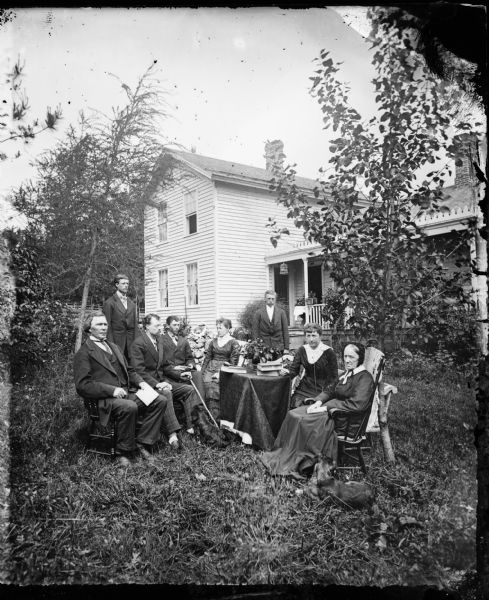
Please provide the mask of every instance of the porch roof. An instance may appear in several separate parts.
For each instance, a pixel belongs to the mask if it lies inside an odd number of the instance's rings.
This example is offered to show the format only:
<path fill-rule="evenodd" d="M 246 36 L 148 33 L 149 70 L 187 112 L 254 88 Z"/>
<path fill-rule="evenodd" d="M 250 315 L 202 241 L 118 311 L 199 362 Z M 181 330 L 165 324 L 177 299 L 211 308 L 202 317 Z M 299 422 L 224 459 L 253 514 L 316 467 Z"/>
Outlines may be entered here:
<path fill-rule="evenodd" d="M 424 213 L 415 219 L 416 223 L 423 229 L 428 236 L 433 236 L 466 229 L 470 219 L 476 218 L 481 219 L 482 214 L 477 204 L 477 199 L 475 195 L 467 192 L 467 188 L 457 188 L 453 186 L 448 188 L 444 200 L 444 209 L 431 213 Z M 267 265 L 315 256 L 321 254 L 322 248 L 320 244 L 303 241 L 289 244 L 286 240 L 279 240 L 277 246 L 265 254 L 265 261 Z"/>
<path fill-rule="evenodd" d="M 289 243 L 279 241 L 277 247 L 269 251 L 265 256 L 265 262 L 268 265 L 316 256 L 320 255 L 322 251 L 322 247 L 321 244 L 304 241 Z"/>

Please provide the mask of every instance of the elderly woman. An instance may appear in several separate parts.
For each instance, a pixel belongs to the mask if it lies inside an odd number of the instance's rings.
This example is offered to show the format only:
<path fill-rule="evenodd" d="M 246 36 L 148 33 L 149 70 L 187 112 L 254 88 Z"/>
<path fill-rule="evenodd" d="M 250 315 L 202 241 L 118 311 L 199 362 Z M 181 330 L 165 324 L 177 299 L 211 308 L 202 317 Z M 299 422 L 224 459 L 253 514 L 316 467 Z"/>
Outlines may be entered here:
<path fill-rule="evenodd" d="M 362 414 L 368 407 L 374 388 L 373 378 L 363 365 L 365 354 L 365 347 L 358 343 L 349 343 L 344 350 L 344 363 L 346 371 L 340 378 L 334 390 L 332 398 L 328 399 L 328 393 L 322 392 L 317 395 L 313 404 L 309 406 L 302 406 L 289 412 L 280 429 L 272 451 L 263 453 L 260 459 L 272 475 L 291 476 L 302 480 L 321 456 L 336 462 L 337 456 L 337 433 L 343 433 L 346 425 L 346 416 L 353 412 L 358 415 L 358 423 L 362 419 Z M 332 415 L 338 411 L 336 427 Z"/>
<path fill-rule="evenodd" d="M 211 411 L 217 420 L 219 413 L 219 373 L 221 366 L 226 363 L 233 365 L 238 363 L 240 352 L 240 346 L 237 340 L 232 337 L 229 332 L 232 326 L 231 320 L 225 318 L 221 318 L 216 321 L 217 329 L 217 337 L 211 340 L 207 345 L 205 352 L 205 357 L 202 366 L 202 377 L 206 394 L 206 398 L 209 402 Z"/>
<path fill-rule="evenodd" d="M 333 349 L 321 341 L 322 329 L 319 325 L 312 323 L 304 326 L 305 344 L 299 348 L 290 367 L 281 369 L 281 375 L 288 375 L 293 378 L 300 374 L 302 366 L 303 372 L 301 380 L 291 399 L 291 408 L 296 408 L 304 404 L 305 399 L 314 398 L 323 392 L 325 401 L 331 396 L 338 378 L 337 360 Z"/>

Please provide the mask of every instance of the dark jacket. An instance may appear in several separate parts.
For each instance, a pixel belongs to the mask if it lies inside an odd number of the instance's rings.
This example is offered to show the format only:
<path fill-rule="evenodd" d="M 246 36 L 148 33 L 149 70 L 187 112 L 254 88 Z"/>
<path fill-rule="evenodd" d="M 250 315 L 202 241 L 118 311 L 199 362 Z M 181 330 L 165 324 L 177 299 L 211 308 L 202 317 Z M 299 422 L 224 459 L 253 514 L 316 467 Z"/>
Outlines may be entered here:
<path fill-rule="evenodd" d="M 165 356 L 169 363 L 175 365 L 195 366 L 195 360 L 189 343 L 186 337 L 179 336 L 177 346 L 167 332 L 161 336 Z"/>
<path fill-rule="evenodd" d="M 153 387 L 160 382 L 169 380 L 182 381 L 178 370 L 173 369 L 173 365 L 167 360 L 164 350 L 163 342 L 160 335 L 157 338 L 158 352 L 155 348 L 147 333 L 143 332 L 131 345 L 129 351 L 131 365 L 136 373 L 146 382 Z"/>
<path fill-rule="evenodd" d="M 275 305 L 272 322 L 270 322 L 267 311 L 265 306 L 257 310 L 253 318 L 252 331 L 253 339 L 261 338 L 266 346 L 276 348 L 280 350 L 289 349 L 289 337 L 287 317 L 285 311 Z"/>
<path fill-rule="evenodd" d="M 107 299 L 103 306 L 103 312 L 106 317 L 108 325 L 107 340 L 116 343 L 124 353 L 125 348 L 129 349 L 129 347 L 134 340 L 138 332 L 137 323 L 136 304 L 131 300 L 127 298 L 127 309 L 125 309 L 117 293 Z"/>
<path fill-rule="evenodd" d="M 351 425 L 359 425 L 370 402 L 374 389 L 374 381 L 371 374 L 368 371 L 364 370 L 352 375 L 347 379 L 345 384 L 338 382 L 333 393 L 333 398 L 324 404 L 328 409 L 335 408 L 339 411 L 335 416 L 335 430 L 340 434 L 345 433 L 347 422 L 349 417 Z M 321 399 L 321 394 L 317 399 Z"/>
<path fill-rule="evenodd" d="M 101 425 L 105 426 L 108 422 L 111 412 L 114 389 L 118 387 L 138 386 L 143 380 L 141 376 L 136 373 L 132 367 L 128 365 L 118 346 L 110 342 L 108 344 L 120 364 L 126 379 L 125 383 L 121 382 L 116 372 L 111 364 L 109 355 L 97 346 L 91 339 L 87 339 L 74 356 L 74 375 L 76 391 L 83 398 L 98 400 L 98 405 Z"/>

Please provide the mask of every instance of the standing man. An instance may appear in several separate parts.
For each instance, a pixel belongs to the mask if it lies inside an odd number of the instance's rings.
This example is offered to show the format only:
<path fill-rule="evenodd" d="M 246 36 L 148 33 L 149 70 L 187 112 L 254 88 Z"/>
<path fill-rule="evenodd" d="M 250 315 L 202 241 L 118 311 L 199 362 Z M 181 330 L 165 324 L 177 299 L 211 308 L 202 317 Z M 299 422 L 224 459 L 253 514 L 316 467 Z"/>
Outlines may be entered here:
<path fill-rule="evenodd" d="M 128 298 L 127 294 L 129 286 L 129 278 L 124 274 L 117 274 L 114 279 L 114 284 L 116 288 L 116 292 L 106 300 L 103 306 L 103 312 L 106 317 L 108 325 L 108 332 L 107 337 L 108 341 L 115 343 L 124 355 L 127 361 L 129 361 L 129 348 L 136 336 L 137 330 L 137 321 L 136 306 L 134 302 Z"/>
<path fill-rule="evenodd" d="M 129 366 L 117 345 L 107 341 L 108 324 L 105 315 L 98 311 L 88 316 L 84 324 L 84 330 L 90 335 L 75 355 L 74 360 L 74 376 L 77 393 L 83 398 L 98 400 L 98 408 L 101 426 L 106 426 L 111 416 L 118 422 L 116 454 L 119 465 L 125 467 L 129 466 L 133 453 L 137 447 L 142 458 L 149 461 L 152 457 L 150 451 L 152 446 L 160 439 L 160 430 L 166 406 L 160 395 L 147 406 L 131 390 L 136 386 L 142 389 L 151 389 L 149 385 Z M 136 424 L 138 411 L 143 414 L 142 423 L 136 438 Z"/>
<path fill-rule="evenodd" d="M 266 346 L 276 349 L 284 353 L 289 353 L 289 337 L 287 317 L 284 310 L 276 306 L 276 299 L 277 295 L 275 291 L 267 290 L 265 293 L 265 306 L 257 310 L 253 319 L 252 332 L 252 336 L 254 340 L 261 338 Z"/>

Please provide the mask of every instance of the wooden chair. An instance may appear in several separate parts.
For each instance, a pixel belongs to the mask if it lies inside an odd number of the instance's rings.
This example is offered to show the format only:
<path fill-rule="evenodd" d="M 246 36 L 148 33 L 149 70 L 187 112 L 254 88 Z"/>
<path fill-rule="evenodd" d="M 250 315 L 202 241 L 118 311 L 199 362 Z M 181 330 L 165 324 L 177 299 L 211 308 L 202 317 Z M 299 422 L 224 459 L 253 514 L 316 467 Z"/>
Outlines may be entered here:
<path fill-rule="evenodd" d="M 117 421 L 111 417 L 107 426 L 103 427 L 100 423 L 98 408 L 98 401 L 90 399 L 82 398 L 88 413 L 90 422 L 89 429 L 89 435 L 86 447 L 87 452 L 92 452 L 98 454 L 109 456 L 114 460 L 116 456 L 117 430 Z"/>
<path fill-rule="evenodd" d="M 359 465 L 363 473 L 367 473 L 363 452 L 371 450 L 372 445 L 370 433 L 367 433 L 367 427 L 371 419 L 373 408 L 379 406 L 374 401 L 378 395 L 379 385 L 381 381 L 385 362 L 384 354 L 379 350 L 369 346 L 366 350 L 364 365 L 366 369 L 372 376 L 374 380 L 374 388 L 365 411 L 358 413 L 350 413 L 347 418 L 346 430 L 343 435 L 338 435 L 338 459 L 337 461 L 339 469 L 350 469 L 355 468 Z M 353 462 L 354 466 L 350 468 L 344 464 L 347 457 Z M 333 415 L 333 419 L 335 415 L 345 417 L 344 413 L 337 411 Z M 361 415 L 360 423 L 358 419 Z"/>
<path fill-rule="evenodd" d="M 116 455 L 117 433 L 117 422 L 112 416 L 109 420 L 109 423 L 105 427 L 100 424 L 100 421 L 97 400 L 82 398 L 85 406 L 88 412 L 90 423 L 89 427 L 88 440 L 86 446 L 86 451 L 111 457 L 111 459 L 115 459 Z M 142 425 L 142 417 L 138 413 L 136 424 L 136 433 Z"/>

